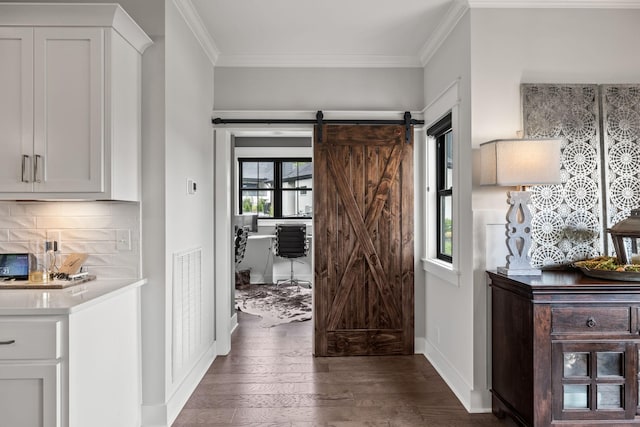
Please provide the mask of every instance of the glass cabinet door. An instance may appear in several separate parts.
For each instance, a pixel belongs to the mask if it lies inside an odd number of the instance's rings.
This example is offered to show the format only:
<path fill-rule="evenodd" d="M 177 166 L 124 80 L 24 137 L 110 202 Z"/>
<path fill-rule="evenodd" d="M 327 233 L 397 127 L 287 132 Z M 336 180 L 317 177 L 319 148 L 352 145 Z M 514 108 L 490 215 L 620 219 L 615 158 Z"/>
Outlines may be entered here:
<path fill-rule="evenodd" d="M 633 418 L 640 409 L 638 395 L 640 379 L 638 366 L 640 349 L 634 342 L 611 343 L 555 342 L 552 348 L 553 365 L 552 369 L 553 407 L 553 416 L 555 420 L 624 419 Z"/>

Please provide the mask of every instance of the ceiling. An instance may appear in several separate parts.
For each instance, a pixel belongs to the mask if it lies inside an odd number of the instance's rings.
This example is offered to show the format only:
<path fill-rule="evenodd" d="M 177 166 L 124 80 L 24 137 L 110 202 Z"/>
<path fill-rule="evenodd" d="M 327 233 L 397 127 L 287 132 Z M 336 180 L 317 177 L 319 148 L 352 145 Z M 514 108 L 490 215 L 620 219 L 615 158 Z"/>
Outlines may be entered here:
<path fill-rule="evenodd" d="M 640 0 L 176 0 L 176 3 L 215 66 L 291 67 L 422 67 L 469 7 L 523 7 L 638 8 Z"/>

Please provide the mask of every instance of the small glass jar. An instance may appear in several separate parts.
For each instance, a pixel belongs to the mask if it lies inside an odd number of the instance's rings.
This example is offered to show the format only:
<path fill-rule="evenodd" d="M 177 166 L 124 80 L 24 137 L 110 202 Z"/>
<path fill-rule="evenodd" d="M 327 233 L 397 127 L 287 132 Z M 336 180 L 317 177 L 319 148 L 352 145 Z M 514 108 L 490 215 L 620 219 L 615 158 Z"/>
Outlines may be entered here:
<path fill-rule="evenodd" d="M 48 258 L 46 248 L 46 240 L 34 240 L 30 242 L 30 252 L 35 256 L 30 257 L 29 266 L 29 282 L 39 284 L 44 283 L 48 283 L 50 277 L 47 265 Z"/>

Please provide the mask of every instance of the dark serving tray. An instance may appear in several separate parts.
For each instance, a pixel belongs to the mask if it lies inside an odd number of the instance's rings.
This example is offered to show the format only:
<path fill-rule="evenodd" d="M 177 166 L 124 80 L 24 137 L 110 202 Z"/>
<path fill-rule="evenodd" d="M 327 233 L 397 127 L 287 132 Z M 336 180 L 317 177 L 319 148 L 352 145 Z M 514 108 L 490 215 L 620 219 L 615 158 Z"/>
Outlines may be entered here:
<path fill-rule="evenodd" d="M 613 271 L 605 270 L 599 270 L 589 269 L 584 267 L 576 266 L 584 275 L 589 277 L 602 279 L 616 281 L 621 281 L 640 282 L 640 272 Z"/>

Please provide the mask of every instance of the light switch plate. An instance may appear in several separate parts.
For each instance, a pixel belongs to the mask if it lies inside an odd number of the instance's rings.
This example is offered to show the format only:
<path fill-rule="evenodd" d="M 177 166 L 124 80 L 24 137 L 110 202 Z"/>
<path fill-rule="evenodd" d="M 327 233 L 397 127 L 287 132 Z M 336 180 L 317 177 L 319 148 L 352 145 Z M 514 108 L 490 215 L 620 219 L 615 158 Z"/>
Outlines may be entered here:
<path fill-rule="evenodd" d="M 195 180 L 188 178 L 187 181 L 187 193 L 188 195 L 192 195 L 196 193 L 197 189 L 197 184 L 195 181 Z"/>
<path fill-rule="evenodd" d="M 116 249 L 120 251 L 131 251 L 131 234 L 129 229 L 120 229 L 116 231 Z"/>

